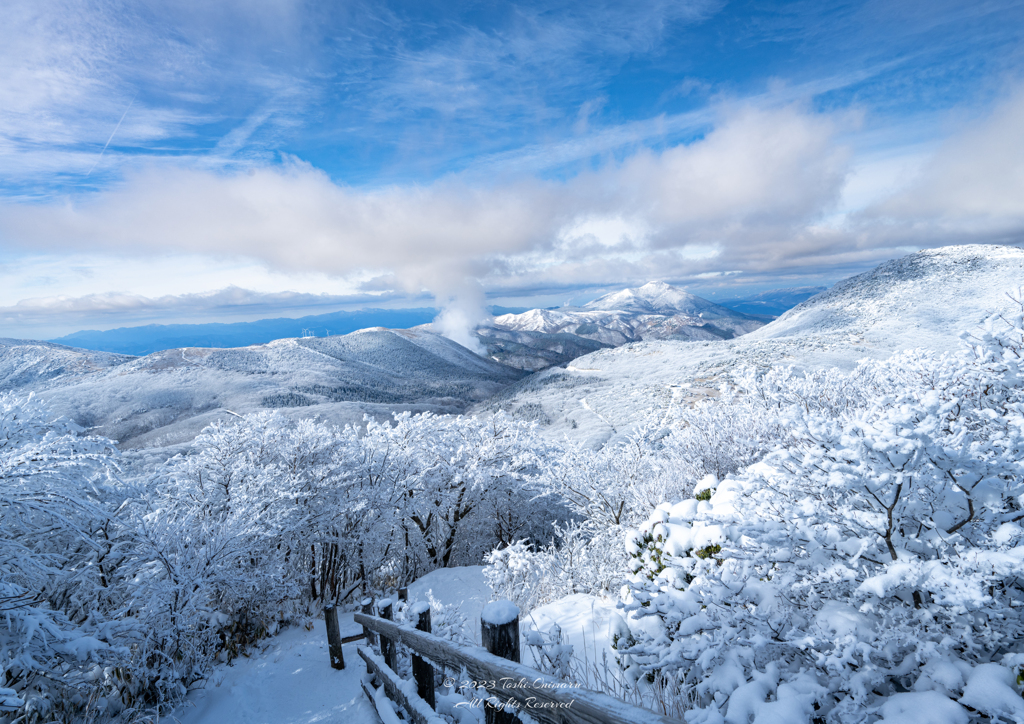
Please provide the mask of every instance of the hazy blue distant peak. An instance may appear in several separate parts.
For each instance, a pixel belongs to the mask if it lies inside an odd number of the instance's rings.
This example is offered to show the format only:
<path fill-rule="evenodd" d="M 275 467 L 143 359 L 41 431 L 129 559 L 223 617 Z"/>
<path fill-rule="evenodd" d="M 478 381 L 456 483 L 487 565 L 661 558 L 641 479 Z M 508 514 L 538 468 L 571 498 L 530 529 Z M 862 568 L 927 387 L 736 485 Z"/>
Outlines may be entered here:
<path fill-rule="evenodd" d="M 828 289 L 826 286 L 814 286 L 769 290 L 755 294 L 716 300 L 717 303 L 730 309 L 750 314 L 779 316 L 804 301 Z"/>
<path fill-rule="evenodd" d="M 431 322 L 439 313 L 438 309 L 425 307 L 401 309 L 369 309 L 335 312 L 298 318 L 282 318 L 264 319 L 250 322 L 183 324 L 153 324 L 102 331 L 83 330 L 49 341 L 78 348 L 135 355 L 144 355 L 163 350 L 191 347 L 227 348 L 249 346 L 286 338 L 336 336 L 371 327 L 406 329 Z M 524 312 L 525 308 L 490 306 L 487 310 L 494 315 Z"/>
<path fill-rule="evenodd" d="M 434 308 L 390 309 L 372 309 L 307 316 L 295 319 L 287 318 L 266 319 L 250 322 L 161 325 L 156 324 L 103 331 L 81 331 L 50 341 L 79 348 L 136 355 L 144 355 L 163 350 L 190 347 L 229 348 L 264 344 L 277 339 L 300 337 L 325 337 L 345 334 L 368 327 L 406 328 L 429 322 L 439 313 Z"/>

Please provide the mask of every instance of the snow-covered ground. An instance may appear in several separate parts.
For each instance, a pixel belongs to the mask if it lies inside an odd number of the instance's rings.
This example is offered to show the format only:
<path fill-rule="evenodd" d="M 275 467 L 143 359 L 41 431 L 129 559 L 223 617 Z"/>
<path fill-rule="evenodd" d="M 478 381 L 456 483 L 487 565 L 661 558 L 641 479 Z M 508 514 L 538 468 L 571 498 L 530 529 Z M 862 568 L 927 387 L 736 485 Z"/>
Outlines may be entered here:
<path fill-rule="evenodd" d="M 204 689 L 191 693 L 188 702 L 173 714 L 180 724 L 314 724 L 324 723 L 369 724 L 380 721 L 359 685 L 366 668 L 355 649 L 361 642 L 344 645 L 346 669 L 339 671 L 330 668 L 325 623 L 317 619 L 310 630 L 294 626 L 267 640 L 247 657 L 240 657 L 228 665 L 220 665 Z M 523 664 L 535 665 L 524 638 L 531 627 L 548 635 L 556 623 L 562 631 L 562 643 L 572 645 L 581 670 L 589 670 L 592 664 L 600 664 L 603 653 L 610 653 L 609 621 L 615 610 L 614 600 L 579 593 L 537 608 L 521 621 Z M 439 569 L 420 578 L 409 587 L 409 601 L 427 600 L 428 593 L 442 605 L 457 605 L 467 620 L 463 633 L 479 644 L 481 610 L 492 596 L 480 566 Z M 338 614 L 343 637 L 361 632 L 352 612 Z"/>
<path fill-rule="evenodd" d="M 438 569 L 421 577 L 409 586 L 409 602 L 426 601 L 431 597 L 443 606 L 456 606 L 466 619 L 463 634 L 466 638 L 478 644 L 481 638 L 480 625 L 480 614 L 483 607 L 492 597 L 491 591 L 483 575 L 484 566 L 469 566 Z"/>
<path fill-rule="evenodd" d="M 267 640 L 247 658 L 242 656 L 228 665 L 221 665 L 204 689 L 190 694 L 188 703 L 173 714 L 183 724 L 370 724 L 381 721 L 360 687 L 360 679 L 365 672 L 365 665 L 355 650 L 363 641 L 344 645 L 345 670 L 337 671 L 330 667 L 324 620 L 315 620 L 311 630 L 294 626 Z M 419 579 L 409 587 L 410 601 L 427 600 L 428 592 L 442 605 L 458 605 L 468 621 L 463 633 L 479 643 L 479 613 L 490 597 L 490 590 L 483 576 L 483 567 L 439 569 Z M 343 637 L 361 632 L 361 627 L 353 621 L 354 612 L 338 614 Z"/>
<path fill-rule="evenodd" d="M 288 628 L 264 642 L 260 649 L 219 668 L 204 689 L 190 694 L 188 702 L 173 714 L 180 724 L 374 724 L 380 720 L 360 687 L 360 678 L 365 672 L 365 665 L 356 652 L 357 642 L 343 646 L 346 668 L 340 671 L 330 668 L 324 620 L 316 620 L 311 631 L 298 627 Z M 354 623 L 352 612 L 339 615 L 343 637 L 357 633 L 362 629 Z"/>
<path fill-rule="evenodd" d="M 572 646 L 576 670 L 583 674 L 581 683 L 593 685 L 592 677 L 597 669 L 602 671 L 606 656 L 609 663 L 614 662 L 610 629 L 612 618 L 616 613 L 616 600 L 585 594 L 573 594 L 562 599 L 538 607 L 529 613 L 521 623 L 521 633 L 530 627 L 549 636 L 556 625 L 561 632 L 562 644 Z M 533 666 L 535 662 L 523 641 L 523 663 Z"/>

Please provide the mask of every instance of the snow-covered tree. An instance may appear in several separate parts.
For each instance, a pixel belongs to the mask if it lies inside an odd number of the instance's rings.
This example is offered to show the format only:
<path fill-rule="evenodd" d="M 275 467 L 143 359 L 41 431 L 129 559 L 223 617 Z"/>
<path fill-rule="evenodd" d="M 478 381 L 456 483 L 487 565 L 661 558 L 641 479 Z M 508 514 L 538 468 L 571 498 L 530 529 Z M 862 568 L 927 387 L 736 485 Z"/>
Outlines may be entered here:
<path fill-rule="evenodd" d="M 108 440 L 79 436 L 67 420 L 53 421 L 44 405 L 33 399 L 5 393 L 0 394 L 0 686 L 9 693 L 0 696 L 0 712 L 20 710 L 30 717 L 44 717 L 56 706 L 78 706 L 95 699 L 96 687 L 91 672 L 97 665 L 118 659 L 125 652 L 113 643 L 119 626 L 105 617 L 103 608 L 111 601 L 111 570 L 122 555 L 112 521 L 113 509 L 108 504 L 118 496 L 114 477 L 116 450 Z"/>
<path fill-rule="evenodd" d="M 1024 553 L 1024 430 L 1020 316 L 999 328 L 994 321 L 965 357 L 904 353 L 883 362 L 864 362 L 846 383 L 831 374 L 837 393 L 823 404 L 807 392 L 808 379 L 751 389 L 751 396 L 782 409 L 795 443 L 710 487 L 710 493 L 659 508 L 630 540 L 634 576 L 624 605 L 631 618 L 631 638 L 621 647 L 628 673 L 637 681 L 657 677 L 680 685 L 692 709 L 687 721 L 805 721 L 866 722 L 911 711 L 930 721 L 957 722 L 992 717 L 1024 722 L 1024 704 L 1013 681 L 1023 665 Z"/>

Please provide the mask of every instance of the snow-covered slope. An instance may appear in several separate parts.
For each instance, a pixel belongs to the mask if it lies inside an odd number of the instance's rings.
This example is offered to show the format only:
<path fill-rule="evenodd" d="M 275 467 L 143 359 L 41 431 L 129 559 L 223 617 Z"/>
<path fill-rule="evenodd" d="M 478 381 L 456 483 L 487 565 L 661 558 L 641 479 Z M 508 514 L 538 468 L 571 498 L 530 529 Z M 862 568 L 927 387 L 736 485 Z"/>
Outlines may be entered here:
<path fill-rule="evenodd" d="M 0 390 L 27 388 L 33 389 L 57 380 L 103 371 L 117 366 L 133 359 L 131 356 L 72 348 L 48 342 L 0 338 Z"/>
<path fill-rule="evenodd" d="M 517 331 L 488 327 L 481 327 L 474 332 L 486 349 L 489 357 L 504 364 L 523 370 L 534 371 L 557 365 L 561 365 L 583 355 L 612 345 L 567 333 L 547 333 L 535 331 Z"/>
<path fill-rule="evenodd" d="M 489 326 L 505 330 L 551 333 L 569 333 L 611 345 L 618 345 L 643 339 L 670 339 L 703 340 L 726 339 L 745 334 L 763 326 L 766 320 L 730 310 L 662 282 L 651 282 L 635 289 L 629 289 L 603 296 L 581 307 L 569 307 L 557 310 L 536 309 L 522 314 L 497 316 Z"/>
<path fill-rule="evenodd" d="M 752 316 L 731 310 L 661 282 L 651 282 L 641 287 L 608 294 L 581 307 L 567 307 L 555 310 L 536 309 L 520 314 L 508 314 L 496 317 L 488 324 L 477 329 L 476 335 L 495 359 L 523 369 L 538 370 L 554 364 L 563 364 L 582 354 L 603 346 L 618 346 L 637 340 L 672 339 L 691 341 L 710 341 L 734 338 L 760 328 L 770 318 Z"/>
<path fill-rule="evenodd" d="M 884 349 L 904 349 L 918 347 L 943 351 L 958 347 L 958 331 L 976 326 L 995 310 L 1004 308 L 1008 301 L 1006 293 L 1024 285 L 1024 250 L 1008 246 L 978 245 L 948 247 L 923 251 L 885 263 L 871 271 L 848 279 L 798 305 L 770 324 L 751 334 L 750 339 L 773 339 L 828 335 L 844 335 Z"/>
<path fill-rule="evenodd" d="M 1024 284 L 1024 250 L 1002 246 L 956 246 L 921 252 L 883 264 L 874 270 L 849 279 L 795 307 L 776 321 L 738 339 L 712 342 L 643 341 L 582 356 L 563 369 L 547 369 L 517 383 L 480 407 L 507 410 L 547 423 L 544 429 L 555 435 L 570 434 L 600 444 L 627 434 L 651 410 L 663 410 L 711 395 L 738 365 L 793 365 L 802 370 L 835 365 L 849 370 L 862 358 L 884 358 L 898 350 L 920 348 L 950 352 L 960 347 L 959 332 L 976 328 L 992 312 L 1010 309 L 1006 293 Z"/>
<path fill-rule="evenodd" d="M 696 317 L 706 314 L 717 317 L 727 317 L 736 316 L 731 311 L 709 301 L 662 282 L 650 282 L 640 287 L 607 294 L 582 306 L 587 310 L 624 311 L 646 314 L 674 315 L 681 314 Z"/>
<path fill-rule="evenodd" d="M 373 328 L 343 336 L 278 340 L 265 345 L 230 349 L 192 348 L 168 350 L 137 358 L 78 350 L 48 343 L 0 340 L 0 388 L 37 392 L 54 410 L 127 446 L 162 446 L 190 440 L 205 425 L 230 411 L 238 414 L 277 407 L 293 415 L 317 415 L 340 423 L 360 421 L 364 413 L 382 416 L 396 410 L 462 412 L 467 405 L 487 398 L 522 376 L 521 372 L 480 357 L 444 337 L 427 332 Z"/>

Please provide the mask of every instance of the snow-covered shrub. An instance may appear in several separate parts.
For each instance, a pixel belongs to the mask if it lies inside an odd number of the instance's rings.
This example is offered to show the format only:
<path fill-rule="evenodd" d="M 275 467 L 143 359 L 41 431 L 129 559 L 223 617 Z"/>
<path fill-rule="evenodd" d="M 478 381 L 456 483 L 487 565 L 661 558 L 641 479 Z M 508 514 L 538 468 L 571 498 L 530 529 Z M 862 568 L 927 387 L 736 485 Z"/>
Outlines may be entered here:
<path fill-rule="evenodd" d="M 606 594 L 616 592 L 625 581 L 626 558 L 623 547 L 629 528 L 638 526 L 660 504 L 689 496 L 701 479 L 733 473 L 758 460 L 790 437 L 775 408 L 725 390 L 722 399 L 674 410 L 667 419 L 660 414 L 641 426 L 623 442 L 595 450 L 567 440 L 561 446 L 545 451 L 543 480 L 549 500 L 564 501 L 573 517 L 566 521 L 555 521 L 550 530 L 551 543 L 538 544 L 542 536 L 494 551 L 488 557 L 486 575 L 497 596 L 513 600 L 525 611 L 573 593 Z"/>
<path fill-rule="evenodd" d="M 116 692 L 97 673 L 125 658 L 124 637 L 130 638 L 135 627 L 109 620 L 113 568 L 122 553 L 110 502 L 118 500 L 113 461 L 117 453 L 110 441 L 91 437 L 79 437 L 67 420 L 52 421 L 45 407 L 35 399 L 0 393 L 0 687 L 0 713 L 17 711 L 29 721 L 39 718 L 56 718 L 87 707 L 107 709 L 105 696 Z"/>
<path fill-rule="evenodd" d="M 545 462 L 545 481 L 549 495 L 565 502 L 576 517 L 589 522 L 601 529 L 635 525 L 667 497 L 666 487 L 672 484 L 662 476 L 657 439 L 659 428 L 653 424 L 642 426 L 622 443 L 604 446 L 596 450 L 567 439 L 560 447 L 550 451 Z"/>
<path fill-rule="evenodd" d="M 627 563 L 624 546 L 627 530 L 623 527 L 601 530 L 589 522 L 570 521 L 562 524 L 556 522 L 552 527 L 555 538 L 545 546 L 533 546 L 523 539 L 505 548 L 493 551 L 485 557 L 484 575 L 496 599 L 513 601 L 524 614 L 541 605 L 575 593 L 613 595 L 625 581 L 624 569 Z"/>
<path fill-rule="evenodd" d="M 719 479 L 743 469 L 761 459 L 773 449 L 790 441 L 789 433 L 775 406 L 768 405 L 749 391 L 739 396 L 730 388 L 723 388 L 721 398 L 673 410 L 669 420 L 670 426 L 667 434 L 660 439 L 661 477 L 664 481 L 660 497 L 648 506 L 648 512 L 662 502 L 680 500 L 689 496 L 696 484 L 710 475 Z M 771 374 L 758 376 L 751 370 L 745 370 L 740 379 L 763 383 Z"/>
<path fill-rule="evenodd" d="M 356 466 L 380 542 L 377 548 L 402 551 L 400 557 L 392 552 L 395 581 L 406 581 L 440 567 L 475 564 L 501 540 L 509 541 L 537 528 L 544 508 L 528 489 L 537 472 L 537 450 L 541 447 L 527 424 L 513 422 L 500 413 L 486 421 L 462 417 L 412 416 L 407 413 L 395 416 L 394 425 L 382 425 L 369 420 L 365 434 L 358 438 L 362 456 Z"/>
<path fill-rule="evenodd" d="M 544 673 L 566 681 L 572 680 L 574 667 L 573 652 L 573 646 L 564 643 L 561 628 L 555 623 L 547 633 L 541 632 L 527 621 L 523 633 L 523 638 L 530 656 L 532 667 Z"/>
<path fill-rule="evenodd" d="M 558 585 L 552 578 L 550 557 L 547 551 L 534 551 L 527 540 L 520 540 L 504 548 L 494 550 L 485 556 L 484 576 L 496 600 L 509 600 L 516 604 L 522 612 L 528 612 L 542 603 L 557 597 L 551 594 L 552 584 Z"/>
<path fill-rule="evenodd" d="M 660 507 L 630 540 L 634 574 L 624 601 L 636 643 L 623 651 L 623 662 L 631 678 L 673 681 L 689 705 L 688 722 L 804 721 L 863 722 L 915 713 L 936 722 L 988 721 L 988 716 L 1024 722 L 1024 706 L 1015 677 L 1024 665 L 1024 527 L 1024 390 L 1021 385 L 1022 320 L 1015 316 L 1003 330 L 991 325 L 966 357 L 902 353 L 885 362 L 864 363 L 845 382 L 835 372 L 823 377 L 836 392 L 822 403 L 813 377 L 795 381 L 778 373 L 775 391 L 759 377 L 761 399 L 782 412 L 795 442 L 717 484 L 708 500 L 690 499 Z"/>

